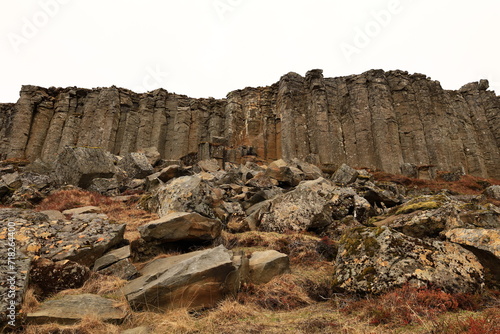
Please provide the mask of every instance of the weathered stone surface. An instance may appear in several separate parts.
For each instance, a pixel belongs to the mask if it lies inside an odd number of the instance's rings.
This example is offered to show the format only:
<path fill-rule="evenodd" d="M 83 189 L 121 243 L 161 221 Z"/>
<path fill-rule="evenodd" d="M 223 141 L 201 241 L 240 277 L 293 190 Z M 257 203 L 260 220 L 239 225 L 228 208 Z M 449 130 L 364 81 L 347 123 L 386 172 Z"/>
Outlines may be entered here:
<path fill-rule="evenodd" d="M 93 191 L 102 194 L 106 195 L 111 196 L 119 194 L 119 189 L 120 185 L 118 180 L 117 179 L 113 177 L 114 178 L 94 178 L 91 182 L 88 188 L 89 191 Z"/>
<path fill-rule="evenodd" d="M 130 245 L 129 245 L 113 250 L 106 253 L 106 254 L 95 261 L 93 268 L 94 271 L 97 271 L 109 266 L 119 261 L 130 257 L 131 256 L 131 252 Z"/>
<path fill-rule="evenodd" d="M 347 231 L 340 240 L 334 276 L 336 288 L 351 292 L 374 293 L 380 293 L 392 288 L 407 284 L 421 286 L 431 285 L 449 292 L 473 292 L 480 291 L 484 282 L 483 267 L 472 253 L 457 245 L 449 242 L 433 241 L 426 241 L 406 236 L 387 227 L 359 227 Z"/>
<path fill-rule="evenodd" d="M 108 275 L 112 275 L 126 280 L 130 280 L 134 278 L 139 274 L 136 268 L 132 263 L 130 259 L 123 259 L 108 266 L 104 268 L 99 270 L 100 274 Z"/>
<path fill-rule="evenodd" d="M 38 309 L 31 313 L 27 313 L 27 321 L 31 323 L 40 324 L 49 323 L 72 324 L 76 323 L 86 316 L 90 315 L 95 316 L 104 321 L 116 323 L 122 322 L 126 316 L 126 312 L 121 308 L 114 306 L 117 301 L 104 298 L 97 295 L 89 294 L 82 294 L 80 295 L 67 295 L 60 298 L 43 302 Z"/>
<path fill-rule="evenodd" d="M 249 262 L 249 266 L 250 282 L 257 284 L 263 284 L 269 282 L 272 278 L 290 271 L 289 263 L 289 259 L 287 255 L 273 250 L 269 250 L 267 251 L 259 251 L 252 253 Z"/>
<path fill-rule="evenodd" d="M 201 170 L 201 171 L 208 172 L 216 172 L 220 170 L 221 168 L 217 159 L 210 159 L 208 160 L 203 160 L 198 162 L 197 165 Z"/>
<path fill-rule="evenodd" d="M 61 213 L 64 215 L 77 215 L 91 213 L 97 213 L 101 212 L 101 209 L 99 207 L 93 206 L 84 206 L 86 207 L 81 207 L 65 210 Z"/>
<path fill-rule="evenodd" d="M 297 186 L 301 181 L 305 179 L 305 176 L 303 172 L 292 164 L 280 159 L 281 160 L 273 161 L 268 167 L 265 173 L 270 177 L 275 179 L 285 186 Z"/>
<path fill-rule="evenodd" d="M 0 157 L 52 160 L 67 146 L 100 147 L 115 154 L 125 154 L 154 147 L 165 160 L 197 161 L 209 158 L 238 163 L 250 158 L 267 161 L 297 158 L 328 168 L 342 164 L 400 173 L 402 164 L 413 164 L 416 169 L 427 173 L 434 169 L 448 171 L 463 167 L 469 175 L 500 178 L 500 126 L 498 120 L 500 109 L 500 99 L 481 82 L 471 83 L 456 91 L 444 90 L 439 83 L 421 74 L 411 74 L 401 71 L 371 70 L 362 74 L 331 78 L 324 78 L 321 70 L 310 70 L 304 77 L 296 73 L 288 73 L 272 86 L 237 90 L 229 93 L 226 99 L 195 99 L 158 89 L 148 94 L 139 94 L 115 87 L 98 89 L 22 87 L 19 101 L 15 104 L 0 104 Z"/>
<path fill-rule="evenodd" d="M 40 213 L 45 214 L 48 218 L 50 220 L 66 220 L 66 218 L 63 213 L 57 210 L 43 210 L 45 211 L 40 211 Z"/>
<path fill-rule="evenodd" d="M 176 212 L 172 213 L 168 214 L 159 219 L 146 224 L 139 227 L 141 237 L 147 241 L 150 240 L 159 240 L 165 242 L 170 242 L 183 240 L 202 241 L 213 240 L 219 236 L 223 227 L 220 220 L 208 218 L 196 213 Z"/>
<path fill-rule="evenodd" d="M 41 258 L 33 262 L 29 276 L 30 280 L 30 284 L 34 284 L 37 288 L 37 293 L 44 297 L 46 297 L 63 290 L 80 288 L 87 281 L 90 276 L 90 271 L 87 267 L 68 260 L 59 261 L 55 262 L 48 259 Z"/>
<path fill-rule="evenodd" d="M 211 218 L 215 218 L 212 207 L 212 187 L 205 181 L 203 181 L 200 175 L 178 177 L 167 184 L 163 185 L 156 190 L 151 198 L 146 204 L 149 209 L 158 213 L 161 217 L 173 212 L 196 212 L 200 214 Z"/>
<path fill-rule="evenodd" d="M 483 250 L 489 252 L 493 254 L 500 260 L 500 229 L 470 229 L 458 228 L 456 229 L 452 229 L 444 233 L 447 239 L 455 243 L 463 245 L 469 246 Z"/>
<path fill-rule="evenodd" d="M 332 176 L 332 180 L 336 183 L 340 184 L 345 185 L 352 183 L 356 180 L 359 174 L 358 171 L 345 164 L 342 164 L 335 172 Z"/>
<path fill-rule="evenodd" d="M 149 175 L 154 173 L 153 168 L 145 154 L 133 152 L 126 155 L 119 162 L 117 166 L 126 172 L 128 178 L 133 179 L 143 179 Z"/>
<path fill-rule="evenodd" d="M 493 198 L 497 200 L 500 200 L 500 185 L 495 185 L 491 186 L 486 189 L 485 188 L 484 194 L 489 197 Z"/>
<path fill-rule="evenodd" d="M 132 307 L 138 309 L 160 310 L 169 308 L 184 307 L 194 308 L 214 306 L 218 301 L 230 292 L 229 287 L 239 286 L 234 282 L 229 281 L 238 279 L 235 274 L 238 270 L 232 260 L 232 252 L 220 246 L 215 248 L 156 260 L 151 263 L 141 270 L 142 276 L 132 281 L 124 287 L 123 291 Z"/>
<path fill-rule="evenodd" d="M 183 176 L 185 175 L 185 171 L 178 165 L 171 165 L 169 166 L 164 168 L 159 172 L 158 179 L 159 179 L 163 182 L 167 182 L 172 179 L 178 177 Z"/>
<path fill-rule="evenodd" d="M 116 171 L 114 156 L 105 150 L 97 148 L 71 147 L 66 147 L 58 156 L 55 162 L 55 173 L 57 181 L 62 184 L 71 184 L 86 189 L 91 185 L 93 179 L 98 178 L 111 178 Z"/>
<path fill-rule="evenodd" d="M 14 173 L 5 174 L 0 177 L 5 185 L 11 189 L 17 189 L 21 187 L 22 185 L 22 181 L 18 172 L 14 172 Z"/>
<path fill-rule="evenodd" d="M 125 225 L 113 224 L 106 219 L 92 214 L 88 217 L 76 216 L 70 221 L 50 221 L 46 215 L 28 210 L 12 209 L 0 209 L 0 241 L 8 235 L 7 225 L 8 221 L 16 223 L 17 246 L 29 256 L 42 256 L 55 261 L 64 260 L 71 260 L 87 266 L 92 266 L 95 260 L 100 257 L 109 249 L 123 241 Z"/>

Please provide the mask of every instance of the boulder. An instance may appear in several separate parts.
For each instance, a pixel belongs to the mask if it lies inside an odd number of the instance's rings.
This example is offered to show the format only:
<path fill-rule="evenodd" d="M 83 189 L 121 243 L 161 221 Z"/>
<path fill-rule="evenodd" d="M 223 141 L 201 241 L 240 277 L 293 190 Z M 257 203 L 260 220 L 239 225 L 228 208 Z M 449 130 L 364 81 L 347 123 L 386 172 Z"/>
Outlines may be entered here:
<path fill-rule="evenodd" d="M 200 241 L 204 241 L 213 240 L 220 235 L 222 228 L 221 222 L 217 219 L 213 219 L 202 216 L 198 213 L 174 212 L 164 216 L 159 219 L 146 224 L 138 228 L 142 238 L 147 241 L 152 240 L 158 240 L 164 242 L 170 242 L 183 240 Z"/>
<path fill-rule="evenodd" d="M 153 166 L 149 163 L 148 159 L 144 153 L 133 152 L 125 155 L 122 160 L 119 160 L 118 167 L 126 172 L 128 179 L 143 179 L 149 175 L 154 173 Z"/>
<path fill-rule="evenodd" d="M 21 187 L 23 183 L 18 172 L 14 172 L 14 173 L 5 174 L 1 176 L 2 181 L 11 189 L 17 189 Z"/>
<path fill-rule="evenodd" d="M 215 218 L 212 206 L 213 202 L 212 197 L 212 186 L 206 181 L 202 180 L 201 176 L 197 175 L 187 176 L 177 178 L 168 183 L 161 186 L 154 192 L 150 199 L 145 202 L 145 206 L 150 210 L 156 212 L 162 217 L 173 212 L 196 212 L 206 217 Z"/>
<path fill-rule="evenodd" d="M 126 318 L 126 311 L 116 305 L 116 300 L 107 299 L 93 294 L 82 294 L 80 295 L 65 295 L 60 298 L 46 301 L 41 304 L 34 312 L 28 313 L 26 319 L 28 323 L 36 324 L 57 323 L 67 325 L 76 323 L 85 317 L 90 315 L 98 318 L 103 321 L 115 323 L 120 323 Z"/>
<path fill-rule="evenodd" d="M 267 188 L 271 188 L 277 186 L 278 186 L 279 182 L 274 178 L 271 177 L 264 172 L 260 172 L 255 175 L 244 184 L 250 187 L 255 187 L 261 189 Z"/>
<path fill-rule="evenodd" d="M 109 178 L 113 177 L 116 171 L 115 158 L 112 154 L 102 149 L 97 148 L 75 147 L 66 147 L 58 156 L 55 162 L 55 176 L 57 181 L 62 184 L 71 184 L 86 189 L 89 187 L 93 179 L 98 178 Z"/>
<path fill-rule="evenodd" d="M 249 279 L 251 283 L 258 284 L 263 284 L 269 282 L 273 278 L 279 275 L 290 272 L 289 257 L 285 254 L 272 250 L 268 250 L 266 251 L 259 251 L 252 253 L 249 262 Z"/>
<path fill-rule="evenodd" d="M 225 296 L 230 293 L 234 293 L 233 289 L 239 286 L 238 280 L 241 276 L 237 273 L 242 267 L 237 267 L 233 259 L 233 254 L 221 245 L 215 248 L 155 260 L 141 270 L 142 276 L 132 281 L 123 288 L 123 292 L 133 309 L 144 309 L 156 311 L 180 307 L 197 308 L 212 307 Z"/>
<path fill-rule="evenodd" d="M 132 264 L 131 260 L 127 258 L 114 263 L 98 271 L 101 274 L 106 275 L 110 275 L 118 277 L 125 280 L 130 280 L 135 278 L 138 274 L 136 267 Z"/>
<path fill-rule="evenodd" d="M 268 212 L 260 212 L 259 216 L 261 216 L 260 229 L 264 231 L 269 231 L 282 233 L 288 230 L 298 231 L 319 230 L 326 228 L 333 221 L 332 214 L 333 208 L 331 200 L 333 192 L 336 188 L 331 182 L 323 178 L 314 180 L 301 182 L 295 189 L 281 195 L 277 196 L 269 202 L 270 206 Z"/>
<path fill-rule="evenodd" d="M 496 200 L 500 200 L 500 185 L 492 185 L 485 189 L 484 194 L 487 196 L 492 198 Z"/>
<path fill-rule="evenodd" d="M 355 182 L 359 174 L 358 171 L 349 166 L 345 164 L 342 164 L 335 172 L 332 176 L 332 181 L 338 184 L 345 185 Z"/>
<path fill-rule="evenodd" d="M 112 177 L 114 178 L 97 178 L 93 179 L 88 188 L 88 190 L 100 193 L 101 194 L 109 196 L 113 196 L 119 194 L 119 190 L 120 186 L 119 182 L 116 178 Z"/>
<path fill-rule="evenodd" d="M 218 161 L 216 160 L 218 159 L 209 159 L 207 160 L 202 160 L 197 163 L 197 166 L 204 172 L 216 172 L 220 170 L 221 169 Z"/>
<path fill-rule="evenodd" d="M 408 284 L 418 286 L 430 286 L 454 293 L 467 293 L 480 291 L 484 283 L 483 267 L 472 253 L 458 245 L 449 242 L 433 241 L 424 241 L 420 239 L 407 236 L 387 227 L 358 227 L 345 232 L 340 239 L 334 274 L 336 290 L 359 293 L 381 293 L 393 288 Z"/>
<path fill-rule="evenodd" d="M 300 160 L 296 158 L 295 158 L 291 160 L 293 164 L 295 164 L 296 167 L 303 172 L 305 181 L 306 180 L 314 180 L 323 176 L 323 174 L 320 168 L 310 163 L 305 162 Z"/>
<path fill-rule="evenodd" d="M 32 263 L 30 274 L 30 284 L 37 286 L 37 294 L 44 298 L 63 290 L 80 288 L 90 278 L 90 271 L 87 267 L 72 261 L 66 260 L 54 262 L 54 261 L 48 259 L 40 258 Z"/>
<path fill-rule="evenodd" d="M 145 155 L 149 164 L 153 166 L 155 166 L 161 159 L 161 155 L 156 147 L 150 147 L 146 148 L 138 150 L 138 153 L 141 153 Z"/>
<path fill-rule="evenodd" d="M 286 186 L 297 186 L 305 177 L 303 172 L 298 168 L 294 166 L 281 159 L 271 163 L 266 170 L 266 175 L 279 181 L 281 185 Z"/>

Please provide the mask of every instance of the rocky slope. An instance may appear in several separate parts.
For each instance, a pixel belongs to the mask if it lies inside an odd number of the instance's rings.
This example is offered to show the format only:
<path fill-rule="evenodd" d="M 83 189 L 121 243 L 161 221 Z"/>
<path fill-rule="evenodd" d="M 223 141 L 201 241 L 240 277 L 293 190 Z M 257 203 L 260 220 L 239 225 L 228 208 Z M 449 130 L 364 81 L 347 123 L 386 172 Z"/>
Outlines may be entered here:
<path fill-rule="evenodd" d="M 66 146 L 98 147 L 119 155 L 155 147 L 166 161 L 181 159 L 195 161 L 210 158 L 237 163 L 244 162 L 247 156 L 255 156 L 264 161 L 298 158 L 333 171 L 343 163 L 354 166 L 424 177 L 438 170 L 461 171 L 477 176 L 500 178 L 500 98 L 490 91 L 486 80 L 468 84 L 457 91 L 443 90 L 439 83 L 423 75 L 397 71 L 372 70 L 362 74 L 335 78 L 324 78 L 321 70 L 311 70 L 303 77 L 295 73 L 287 73 L 276 83 L 267 87 L 247 88 L 229 93 L 226 99 L 195 99 L 161 90 L 140 94 L 116 87 L 98 89 L 22 87 L 20 99 L 16 104 L 0 104 L 0 158 L 26 158 L 31 161 L 40 158 L 45 161 L 53 161 Z"/>

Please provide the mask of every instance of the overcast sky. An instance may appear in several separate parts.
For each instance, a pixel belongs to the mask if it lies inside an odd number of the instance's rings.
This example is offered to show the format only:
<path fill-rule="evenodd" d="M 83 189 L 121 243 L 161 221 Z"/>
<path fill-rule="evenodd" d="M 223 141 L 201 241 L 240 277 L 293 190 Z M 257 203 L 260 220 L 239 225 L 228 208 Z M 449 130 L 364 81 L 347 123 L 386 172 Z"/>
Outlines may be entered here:
<path fill-rule="evenodd" d="M 270 0 L 0 0 L 0 102 L 16 102 L 21 85 L 96 87 L 119 86 L 142 92 L 162 87 L 169 91 L 196 97 L 225 97 L 228 92 L 250 86 L 264 86 L 277 82 L 282 75 L 291 71 L 304 75 L 310 69 L 322 68 L 327 78 L 361 73 L 370 69 L 401 70 L 423 73 L 440 82 L 445 89 L 459 89 L 463 84 L 485 78 L 490 80 L 490 88 L 500 94 L 500 18 L 500 0 L 494 0 Z"/>

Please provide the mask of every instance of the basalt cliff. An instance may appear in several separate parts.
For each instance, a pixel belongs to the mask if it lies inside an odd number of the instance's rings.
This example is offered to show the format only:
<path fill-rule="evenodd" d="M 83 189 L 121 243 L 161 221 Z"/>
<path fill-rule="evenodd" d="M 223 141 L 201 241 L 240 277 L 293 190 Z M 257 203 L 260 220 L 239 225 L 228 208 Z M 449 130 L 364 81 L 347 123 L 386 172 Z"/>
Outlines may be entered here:
<path fill-rule="evenodd" d="M 23 85 L 19 101 L 14 104 L 0 104 L 0 159 L 23 158 L 30 160 L 52 161 L 67 146 L 104 148 L 114 154 L 120 155 L 155 147 L 165 160 L 191 159 L 195 161 L 210 158 L 225 162 L 240 163 L 248 157 L 265 161 L 296 158 L 333 170 L 344 163 L 351 166 L 377 169 L 392 173 L 410 173 L 425 169 L 459 171 L 481 177 L 500 178 L 500 97 L 488 89 L 488 82 L 483 80 L 465 85 L 458 91 L 444 90 L 439 83 L 421 74 L 411 74 L 401 71 L 372 70 L 362 74 L 335 78 L 324 78 L 321 70 L 311 70 L 304 77 L 295 73 L 287 73 L 276 83 L 268 87 L 247 88 L 230 92 L 225 99 L 197 99 L 168 92 L 163 89 L 141 94 L 117 87 L 89 89 L 74 88 L 45 88 Z"/>

